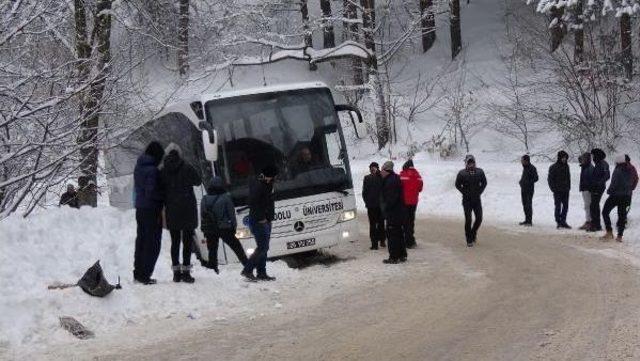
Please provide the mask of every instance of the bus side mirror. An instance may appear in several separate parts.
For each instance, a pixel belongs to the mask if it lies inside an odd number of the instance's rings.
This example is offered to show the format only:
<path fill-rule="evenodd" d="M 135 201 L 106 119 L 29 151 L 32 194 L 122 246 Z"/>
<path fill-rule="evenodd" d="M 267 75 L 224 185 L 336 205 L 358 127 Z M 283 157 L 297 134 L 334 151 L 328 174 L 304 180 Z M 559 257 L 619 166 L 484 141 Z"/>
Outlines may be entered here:
<path fill-rule="evenodd" d="M 335 105 L 336 112 L 348 112 L 351 121 L 354 128 L 355 135 L 359 139 L 361 138 L 360 133 L 365 133 L 360 130 L 359 132 L 359 128 L 357 124 L 363 124 L 363 117 L 360 111 L 357 107 L 351 105 L 343 104 L 341 105 Z M 354 118 L 354 114 L 358 119 L 358 123 L 356 123 Z"/>
<path fill-rule="evenodd" d="M 208 123 L 202 120 L 199 124 L 202 134 L 202 141 L 205 157 L 209 161 L 214 162 L 218 160 L 218 138 L 217 131 Z"/>

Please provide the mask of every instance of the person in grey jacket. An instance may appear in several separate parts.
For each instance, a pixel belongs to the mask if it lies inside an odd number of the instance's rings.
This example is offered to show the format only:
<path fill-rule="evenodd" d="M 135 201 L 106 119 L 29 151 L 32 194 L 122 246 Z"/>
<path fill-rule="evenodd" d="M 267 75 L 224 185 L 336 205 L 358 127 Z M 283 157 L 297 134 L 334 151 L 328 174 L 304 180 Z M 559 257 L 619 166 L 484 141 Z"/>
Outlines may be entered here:
<path fill-rule="evenodd" d="M 618 155 L 615 159 L 616 164 L 610 184 L 607 192 L 609 196 L 605 202 L 602 214 L 606 230 L 606 234 L 601 239 L 606 240 L 613 239 L 613 231 L 610 216 L 612 209 L 617 207 L 618 214 L 617 229 L 618 232 L 616 240 L 621 243 L 626 224 L 628 209 L 630 205 L 632 196 L 634 179 L 633 172 L 626 160 L 624 155 Z"/>
<path fill-rule="evenodd" d="M 219 177 L 214 177 L 207 186 L 207 195 L 203 196 L 201 203 L 201 229 L 204 234 L 207 241 L 208 253 L 208 262 L 205 266 L 212 269 L 218 274 L 218 258 L 219 238 L 232 249 L 243 266 L 247 264 L 247 257 L 243 248 L 240 242 L 235 235 L 237 227 L 236 211 L 231 196 L 224 188 L 224 181 Z"/>

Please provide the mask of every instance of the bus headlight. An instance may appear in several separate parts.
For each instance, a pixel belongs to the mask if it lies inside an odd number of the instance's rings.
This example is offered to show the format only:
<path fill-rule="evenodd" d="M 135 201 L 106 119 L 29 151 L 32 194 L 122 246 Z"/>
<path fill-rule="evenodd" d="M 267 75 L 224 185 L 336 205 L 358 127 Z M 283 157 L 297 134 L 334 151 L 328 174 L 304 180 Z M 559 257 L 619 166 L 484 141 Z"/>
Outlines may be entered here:
<path fill-rule="evenodd" d="M 251 237 L 251 233 L 249 229 L 245 228 L 240 228 L 236 230 L 236 235 L 235 233 L 236 238 L 241 239 L 246 239 Z"/>
<path fill-rule="evenodd" d="M 356 218 L 356 211 L 354 210 L 346 210 L 348 211 L 344 211 L 340 216 L 339 222 L 344 222 L 352 220 Z"/>

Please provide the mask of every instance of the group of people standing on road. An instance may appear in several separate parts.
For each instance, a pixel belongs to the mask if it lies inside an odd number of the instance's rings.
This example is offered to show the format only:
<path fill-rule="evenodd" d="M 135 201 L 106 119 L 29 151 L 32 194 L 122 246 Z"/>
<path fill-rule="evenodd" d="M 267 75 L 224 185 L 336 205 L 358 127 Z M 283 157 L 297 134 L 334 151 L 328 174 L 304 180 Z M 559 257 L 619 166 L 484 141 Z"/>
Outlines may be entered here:
<path fill-rule="evenodd" d="M 195 281 L 191 274 L 191 257 L 195 231 L 198 226 L 198 212 L 194 187 L 201 185 L 202 180 L 195 168 L 183 159 L 180 147 L 172 143 L 165 150 L 159 142 L 154 141 L 149 144 L 143 154 L 138 158 L 134 171 L 134 199 L 136 211 L 137 233 L 135 244 L 133 277 L 135 281 L 148 285 L 157 283 L 155 279 L 151 278 L 160 252 L 163 225 L 167 228 L 171 236 L 171 255 L 173 275 L 173 281 L 191 283 Z M 232 196 L 225 190 L 223 179 L 214 176 L 206 187 L 207 193 L 202 199 L 200 208 L 201 228 L 208 246 L 208 260 L 204 265 L 218 273 L 218 247 L 220 239 L 232 249 L 243 266 L 242 274 L 248 281 L 272 281 L 276 279 L 266 274 L 266 263 L 272 222 L 274 215 L 273 182 L 278 172 L 277 168 L 271 166 L 265 168 L 258 177 L 250 184 L 249 199 L 250 212 L 248 225 L 256 240 L 258 246 L 249 258 L 236 236 L 237 221 Z M 180 250 L 182 244 L 182 262 L 180 262 Z M 257 269 L 257 275 L 252 274 Z"/>
<path fill-rule="evenodd" d="M 385 162 L 381 169 L 376 162 L 371 163 L 369 167 L 370 174 L 364 177 L 362 195 L 367 211 L 370 229 L 371 250 L 376 250 L 380 247 L 388 246 L 389 256 L 383 263 L 394 264 L 405 262 L 407 258 L 407 250 L 416 247 L 414 228 L 419 195 L 423 188 L 423 181 L 420 174 L 415 168 L 412 160 L 408 160 L 403 166 L 399 175 L 394 172 L 394 163 L 390 161 Z"/>
<path fill-rule="evenodd" d="M 603 230 L 601 220 L 604 220 L 605 232 L 602 240 L 609 240 L 614 238 L 610 215 L 613 208 L 617 208 L 618 215 L 616 240 L 621 243 L 627 221 L 627 216 L 631 203 L 632 194 L 638 183 L 638 174 L 628 155 L 622 154 L 616 156 L 613 174 L 611 174 L 609 165 L 606 160 L 606 153 L 601 149 L 595 148 L 578 157 L 580 172 L 579 190 L 582 195 L 585 212 L 585 223 L 578 229 L 590 232 L 598 232 Z M 548 174 L 548 185 L 553 194 L 555 208 L 554 213 L 557 229 L 572 229 L 567 222 L 571 184 L 570 168 L 568 163 L 569 155 L 564 151 L 558 151 L 556 162 L 550 166 Z M 529 156 L 525 154 L 522 158 L 523 171 L 520 183 L 522 191 L 522 200 L 525 216 L 525 221 L 519 224 L 526 226 L 532 226 L 532 201 L 534 190 L 534 185 L 538 180 L 537 170 L 530 162 Z M 600 206 L 605 190 L 608 197 L 601 212 Z M 611 179 L 608 189 L 606 183 Z"/>

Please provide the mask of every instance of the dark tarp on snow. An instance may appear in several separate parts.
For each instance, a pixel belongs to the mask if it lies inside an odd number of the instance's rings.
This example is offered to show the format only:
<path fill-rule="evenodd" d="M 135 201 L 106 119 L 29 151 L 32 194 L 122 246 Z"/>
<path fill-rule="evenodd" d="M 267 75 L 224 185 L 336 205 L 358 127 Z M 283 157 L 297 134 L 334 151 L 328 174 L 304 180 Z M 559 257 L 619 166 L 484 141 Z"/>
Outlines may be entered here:
<path fill-rule="evenodd" d="M 97 261 L 94 265 L 87 270 L 83 276 L 79 281 L 78 284 L 82 289 L 85 292 L 90 295 L 98 297 L 104 297 L 110 293 L 116 287 L 108 283 L 104 276 L 103 271 L 99 263 L 101 261 Z"/>

